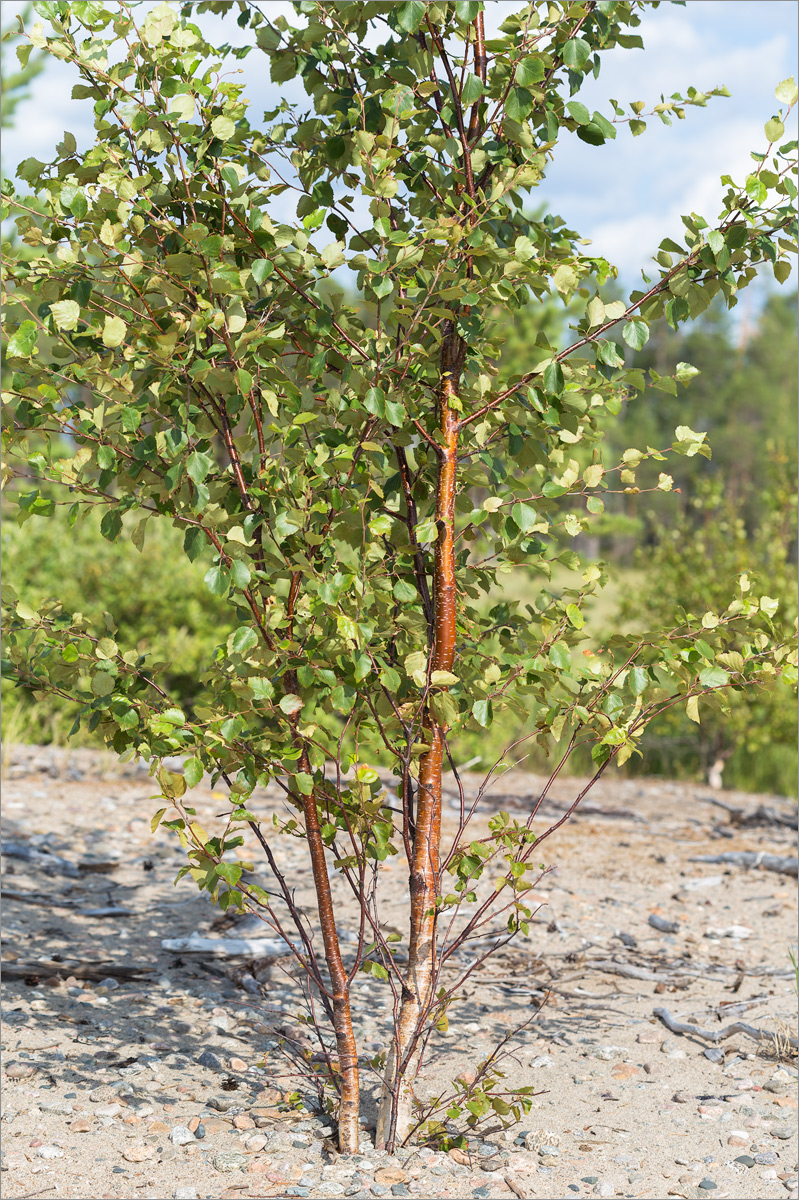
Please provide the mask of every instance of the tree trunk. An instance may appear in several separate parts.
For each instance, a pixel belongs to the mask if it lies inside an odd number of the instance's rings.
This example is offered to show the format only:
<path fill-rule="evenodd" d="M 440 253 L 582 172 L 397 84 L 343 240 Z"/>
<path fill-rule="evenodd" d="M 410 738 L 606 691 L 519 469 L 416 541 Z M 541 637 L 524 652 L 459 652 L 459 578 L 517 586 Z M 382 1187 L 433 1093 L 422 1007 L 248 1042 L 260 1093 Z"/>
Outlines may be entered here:
<path fill-rule="evenodd" d="M 418 1069 L 420 1033 L 432 1003 L 435 978 L 437 909 L 436 899 L 439 892 L 442 774 L 446 728 L 428 706 L 423 727 L 431 747 L 421 759 L 410 881 L 409 960 L 394 1037 L 388 1052 L 376 1132 L 376 1145 L 392 1151 L 408 1138 L 413 1124 L 413 1082 Z M 439 402 L 439 422 L 444 441 L 439 458 L 436 497 L 437 536 L 434 571 L 434 639 L 428 671 L 452 671 L 456 640 L 456 599 L 454 521 L 456 487 L 458 420 L 451 403 L 456 394 L 466 348 L 451 322 L 442 344 Z"/>
<path fill-rule="evenodd" d="M 333 909 L 332 898 L 323 842 L 321 837 L 315 793 L 301 799 L 312 867 L 325 954 L 331 982 L 334 1026 L 339 1063 L 341 1084 L 338 1141 L 341 1153 L 357 1153 L 359 1146 L 359 1079 L 357 1049 L 352 1024 L 348 978 L 342 962 Z"/>

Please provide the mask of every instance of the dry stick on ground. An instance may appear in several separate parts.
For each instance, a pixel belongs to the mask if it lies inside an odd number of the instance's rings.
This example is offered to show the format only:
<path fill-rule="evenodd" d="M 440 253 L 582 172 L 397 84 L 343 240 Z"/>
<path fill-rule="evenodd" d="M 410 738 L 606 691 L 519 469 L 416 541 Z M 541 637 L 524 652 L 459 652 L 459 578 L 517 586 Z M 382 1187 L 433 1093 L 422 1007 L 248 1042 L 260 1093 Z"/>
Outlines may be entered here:
<path fill-rule="evenodd" d="M 693 1024 L 681 1022 L 675 1019 L 666 1008 L 657 1007 L 652 1011 L 666 1026 L 673 1033 L 690 1035 L 715 1044 L 737 1033 L 743 1034 L 757 1041 L 773 1041 L 774 1034 L 770 1032 L 759 1030 L 752 1026 L 742 1022 L 735 1022 L 717 1031 L 704 1030 Z M 795 1038 L 786 1039 L 794 1049 L 799 1048 L 799 1039 Z"/>
<path fill-rule="evenodd" d="M 784 857 L 759 851 L 731 851 L 715 855 L 701 855 L 692 858 L 688 861 L 716 864 L 727 864 L 739 866 L 749 869 L 755 868 L 795 876 L 799 875 L 799 858 L 793 857 Z"/>

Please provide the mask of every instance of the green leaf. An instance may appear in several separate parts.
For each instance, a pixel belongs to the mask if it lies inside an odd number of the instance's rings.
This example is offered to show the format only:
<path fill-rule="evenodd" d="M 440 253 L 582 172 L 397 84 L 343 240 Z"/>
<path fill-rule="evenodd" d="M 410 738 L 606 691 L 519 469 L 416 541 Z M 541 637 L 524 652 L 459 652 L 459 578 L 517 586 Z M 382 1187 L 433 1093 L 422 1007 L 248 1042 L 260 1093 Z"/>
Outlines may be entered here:
<path fill-rule="evenodd" d="M 283 696 L 279 702 L 279 707 L 286 715 L 290 716 L 300 711 L 303 706 L 303 702 L 299 696 L 293 693 L 288 693 Z"/>
<path fill-rule="evenodd" d="M 572 626 L 577 629 L 582 629 L 585 624 L 585 619 L 583 613 L 576 604 L 569 604 L 566 609 L 566 614 L 569 621 Z"/>
<path fill-rule="evenodd" d="M 479 725 L 484 728 L 490 726 L 492 719 L 492 707 L 490 699 L 480 699 L 475 701 L 472 706 L 472 714 Z"/>
<path fill-rule="evenodd" d="M 700 724 L 698 701 L 698 697 L 695 695 L 691 695 L 686 702 L 686 714 L 690 720 L 698 724 Z"/>
<path fill-rule="evenodd" d="M 572 665 L 571 654 L 568 646 L 565 642 L 557 641 L 550 647 L 549 656 L 550 661 L 558 670 L 567 671 L 571 669 Z"/>
<path fill-rule="evenodd" d="M 513 120 L 522 121 L 530 114 L 534 105 L 534 98 L 532 93 L 525 87 L 518 86 L 511 89 L 505 108 L 507 116 Z"/>
<path fill-rule="evenodd" d="M 587 124 L 591 121 L 589 110 L 583 104 L 578 101 L 571 101 L 566 104 L 566 110 L 578 124 L 583 125 Z"/>
<path fill-rule="evenodd" d="M 480 3 L 476 0 L 456 0 L 455 8 L 456 14 L 459 20 L 465 23 L 470 23 L 474 21 L 480 10 Z"/>
<path fill-rule="evenodd" d="M 398 580 L 393 586 L 393 595 L 400 603 L 411 603 L 418 600 L 418 593 L 416 587 L 403 580 Z"/>
<path fill-rule="evenodd" d="M 274 273 L 274 265 L 269 259 L 263 258 L 259 258 L 254 261 L 251 267 L 251 271 L 252 277 L 256 284 L 260 285 Z"/>
<path fill-rule="evenodd" d="M 643 693 L 650 681 L 647 670 L 641 667 L 635 666 L 630 671 L 628 677 L 628 682 L 634 695 L 639 695 Z"/>
<path fill-rule="evenodd" d="M 785 132 L 783 123 L 780 120 L 772 119 L 765 123 L 765 134 L 770 144 L 780 140 Z"/>
<path fill-rule="evenodd" d="M 229 575 L 226 569 L 220 565 L 214 565 L 205 573 L 204 580 L 206 586 L 211 593 L 216 596 L 222 597 L 227 595 L 230 584 L 230 580 Z"/>
<path fill-rule="evenodd" d="M 564 64 L 576 70 L 578 70 L 583 67 L 589 58 L 591 51 L 589 44 L 585 40 L 578 38 L 573 38 L 566 42 L 562 49 L 562 57 Z"/>
<path fill-rule="evenodd" d="M 198 785 L 203 778 L 204 770 L 202 762 L 199 758 L 195 757 L 188 758 L 184 765 L 184 777 L 186 781 L 187 787 L 192 788 Z"/>
<path fill-rule="evenodd" d="M 528 533 L 538 522 L 538 516 L 534 509 L 522 502 L 518 502 L 511 508 L 511 517 L 522 533 Z"/>
<path fill-rule="evenodd" d="M 534 84 L 543 81 L 545 77 L 545 68 L 541 59 L 535 56 L 530 56 L 522 60 L 523 61 L 517 66 L 516 73 L 516 82 L 521 85 L 525 85 Z"/>
<path fill-rule="evenodd" d="M 649 336 L 649 328 L 647 322 L 641 319 L 633 319 L 624 325 L 622 331 L 622 336 L 624 340 L 633 350 L 641 350 L 648 340 Z"/>
<path fill-rule="evenodd" d="M 729 681 L 730 677 L 728 672 L 717 666 L 713 665 L 705 668 L 699 673 L 699 680 L 702 685 L 707 688 L 717 688 L 725 685 Z"/>
<path fill-rule="evenodd" d="M 397 23 L 400 29 L 407 33 L 413 33 L 418 29 L 424 18 L 426 6 L 424 0 L 407 0 L 397 7 Z"/>
<path fill-rule="evenodd" d="M 234 121 L 230 118 L 223 115 L 215 117 L 211 124 L 211 130 L 214 136 L 221 141 L 226 141 L 233 137 L 236 127 Z"/>
<path fill-rule="evenodd" d="M 252 649 L 258 644 L 258 637 L 255 630 L 250 626 L 240 626 L 230 638 L 232 650 L 236 653 L 243 654 Z"/>
<path fill-rule="evenodd" d="M 5 353 L 9 357 L 29 358 L 37 342 L 38 330 L 37 324 L 31 320 L 24 320 L 9 339 Z"/>

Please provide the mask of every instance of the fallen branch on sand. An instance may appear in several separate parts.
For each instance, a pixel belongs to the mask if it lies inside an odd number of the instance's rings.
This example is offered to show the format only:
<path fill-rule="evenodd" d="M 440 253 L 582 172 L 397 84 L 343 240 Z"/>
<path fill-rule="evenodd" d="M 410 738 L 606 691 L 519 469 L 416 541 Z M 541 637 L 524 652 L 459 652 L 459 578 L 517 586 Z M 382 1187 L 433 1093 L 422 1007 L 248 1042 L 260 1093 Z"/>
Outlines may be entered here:
<path fill-rule="evenodd" d="M 2 961 L 2 976 L 7 979 L 50 978 L 55 976 L 100 981 L 107 978 L 132 979 L 145 974 L 152 973 L 154 967 L 135 966 L 110 962 L 89 964 L 66 961 L 41 960 L 36 962 Z"/>
<path fill-rule="evenodd" d="M 722 863 L 740 866 L 748 869 L 757 868 L 795 876 L 799 875 L 799 857 L 786 857 L 760 852 L 731 851 L 715 855 L 703 855 L 692 858 L 688 861 L 716 864 Z"/>
<path fill-rule="evenodd" d="M 704 1030 L 693 1024 L 681 1022 L 675 1019 L 666 1008 L 657 1007 L 652 1011 L 666 1026 L 671 1032 L 679 1034 L 687 1034 L 715 1044 L 737 1033 L 743 1034 L 757 1041 L 772 1041 L 775 1036 L 772 1032 L 764 1031 L 742 1022 L 735 1022 L 717 1031 Z M 792 1048 L 799 1048 L 799 1039 L 793 1038 L 787 1038 Z"/>

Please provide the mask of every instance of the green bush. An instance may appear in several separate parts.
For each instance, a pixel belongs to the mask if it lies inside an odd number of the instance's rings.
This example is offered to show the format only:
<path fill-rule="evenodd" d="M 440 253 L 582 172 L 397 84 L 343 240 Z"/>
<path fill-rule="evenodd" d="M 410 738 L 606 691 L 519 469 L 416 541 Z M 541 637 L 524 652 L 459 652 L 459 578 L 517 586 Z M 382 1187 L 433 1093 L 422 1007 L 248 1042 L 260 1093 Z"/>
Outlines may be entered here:
<path fill-rule="evenodd" d="M 22 527 L 8 519 L 3 522 L 2 535 L 3 574 L 22 600 L 34 606 L 57 596 L 67 610 L 81 613 L 93 624 L 103 625 L 103 613 L 108 612 L 117 628 L 120 647 L 146 653 L 149 663 L 169 663 L 165 679 L 178 702 L 191 711 L 201 688 L 201 678 L 211 664 L 214 647 L 230 633 L 230 608 L 204 586 L 202 566 L 189 562 L 182 550 L 182 535 L 170 527 L 154 522 L 140 553 L 127 541 L 108 542 L 98 534 L 99 515 L 93 512 L 70 529 L 64 508 L 57 507 L 50 520 L 27 521 Z M 3 734 L 7 739 L 41 743 L 63 743 L 68 735 L 77 707 L 53 697 L 34 698 L 29 691 L 3 681 Z M 78 743 L 102 745 L 102 740 L 83 729 L 75 736 Z"/>

